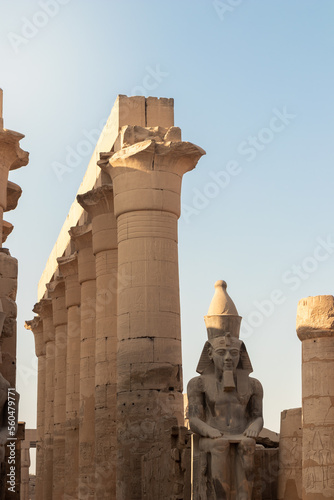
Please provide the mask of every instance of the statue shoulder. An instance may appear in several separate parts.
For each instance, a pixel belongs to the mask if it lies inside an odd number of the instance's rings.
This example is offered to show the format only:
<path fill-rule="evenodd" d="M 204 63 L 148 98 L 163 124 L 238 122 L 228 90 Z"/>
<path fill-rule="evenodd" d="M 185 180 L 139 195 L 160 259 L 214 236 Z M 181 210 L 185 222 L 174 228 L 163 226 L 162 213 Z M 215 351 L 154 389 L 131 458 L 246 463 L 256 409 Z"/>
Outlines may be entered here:
<path fill-rule="evenodd" d="M 251 390 L 252 394 L 257 395 L 263 397 L 263 389 L 262 385 L 259 380 L 255 379 L 256 378 L 249 377 Z"/>
<path fill-rule="evenodd" d="M 204 383 L 203 376 L 201 375 L 193 378 L 188 382 L 187 389 L 188 396 L 192 394 L 200 393 L 204 392 Z"/>

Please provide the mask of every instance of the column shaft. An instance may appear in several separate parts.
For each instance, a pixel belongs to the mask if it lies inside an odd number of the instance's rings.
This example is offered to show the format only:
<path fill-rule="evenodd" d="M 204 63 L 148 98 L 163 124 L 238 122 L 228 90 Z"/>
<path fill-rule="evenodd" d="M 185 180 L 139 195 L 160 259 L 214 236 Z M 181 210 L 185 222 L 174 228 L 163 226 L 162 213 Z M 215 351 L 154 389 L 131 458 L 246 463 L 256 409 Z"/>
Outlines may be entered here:
<path fill-rule="evenodd" d="M 79 409 L 80 369 L 80 287 L 78 279 L 77 255 L 74 254 L 69 257 L 58 258 L 58 262 L 61 273 L 65 280 L 65 301 L 67 309 L 67 345 L 66 368 L 66 409 L 65 432 L 65 469 L 64 492 L 65 499 L 73 499 L 78 498 L 79 476 Z"/>
<path fill-rule="evenodd" d="M 78 251 L 78 275 L 81 288 L 81 315 L 80 330 L 81 334 L 80 343 L 80 388 L 79 439 L 79 498 L 94 500 L 95 480 L 95 365 L 96 316 L 96 282 L 95 259 L 92 248 L 91 226 L 80 226 L 71 229 L 70 233 L 75 242 L 75 246 Z"/>
<path fill-rule="evenodd" d="M 36 500 L 52 500 L 53 472 L 53 447 L 54 425 L 54 382 L 55 360 L 55 346 L 53 321 L 52 304 L 50 299 L 44 299 L 35 305 L 34 311 L 38 313 L 42 319 L 43 323 L 43 338 L 45 345 L 45 391 L 44 402 L 45 406 L 44 415 L 44 456 L 42 476 L 42 491 L 38 493 L 41 496 L 36 496 Z"/>
<path fill-rule="evenodd" d="M 53 318 L 55 330 L 55 372 L 54 381 L 55 385 L 54 392 L 54 429 L 53 452 L 53 500 L 63 500 L 64 496 L 65 458 L 65 430 L 66 408 L 66 357 L 67 335 L 67 312 L 65 304 L 65 284 L 63 280 L 59 280 L 50 284 L 54 289 L 51 293 L 53 308 Z"/>
<path fill-rule="evenodd" d="M 117 324 L 117 238 L 116 221 L 113 208 L 113 190 L 111 185 L 105 185 L 77 197 L 78 201 L 88 213 L 92 221 L 92 233 L 93 251 L 96 262 L 96 337 L 95 382 L 95 473 L 96 477 L 95 500 L 105 499 L 112 500 L 116 498 L 116 376 Z"/>
<path fill-rule="evenodd" d="M 41 317 L 37 316 L 31 321 L 27 321 L 25 327 L 29 330 L 33 331 L 35 343 L 35 350 L 38 361 L 37 394 L 37 422 L 36 445 L 36 473 L 35 494 L 37 499 L 43 499 L 43 480 L 44 458 L 44 454 L 45 412 L 45 401 L 46 351 L 43 335 L 43 322 Z M 29 465 L 28 467 L 27 475 L 29 483 Z M 27 457 L 29 457 L 29 448 Z"/>

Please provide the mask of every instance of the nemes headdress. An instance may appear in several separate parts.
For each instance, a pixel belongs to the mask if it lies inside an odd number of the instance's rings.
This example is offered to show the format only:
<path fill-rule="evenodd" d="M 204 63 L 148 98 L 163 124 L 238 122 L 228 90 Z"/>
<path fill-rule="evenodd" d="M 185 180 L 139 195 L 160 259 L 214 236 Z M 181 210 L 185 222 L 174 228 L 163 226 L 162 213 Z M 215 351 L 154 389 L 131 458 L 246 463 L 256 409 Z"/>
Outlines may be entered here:
<path fill-rule="evenodd" d="M 210 346 L 216 349 L 234 345 L 240 349 L 240 360 L 237 369 L 249 373 L 253 371 L 251 363 L 244 343 L 239 339 L 241 319 L 234 303 L 226 291 L 227 285 L 225 281 L 220 280 L 215 283 L 215 293 L 209 307 L 208 313 L 204 318 L 207 330 L 208 340 L 205 344 L 197 367 L 197 372 L 201 374 L 213 365 L 208 353 Z"/>

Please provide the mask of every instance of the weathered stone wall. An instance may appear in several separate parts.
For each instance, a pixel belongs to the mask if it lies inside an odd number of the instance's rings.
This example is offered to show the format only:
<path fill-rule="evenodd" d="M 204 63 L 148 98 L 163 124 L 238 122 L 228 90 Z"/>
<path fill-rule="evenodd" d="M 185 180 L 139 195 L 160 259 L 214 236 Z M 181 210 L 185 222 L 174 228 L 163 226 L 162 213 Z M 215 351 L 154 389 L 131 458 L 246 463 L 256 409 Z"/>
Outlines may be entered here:
<path fill-rule="evenodd" d="M 166 420 L 161 433 L 163 437 L 162 441 L 156 445 L 146 454 L 142 458 L 142 500 L 191 500 L 191 432 L 185 427 L 178 427 L 176 421 Z"/>
<path fill-rule="evenodd" d="M 281 414 L 281 424 L 279 450 L 279 470 L 278 493 L 278 500 L 301 500 L 302 496 L 302 408 L 284 410 Z"/>

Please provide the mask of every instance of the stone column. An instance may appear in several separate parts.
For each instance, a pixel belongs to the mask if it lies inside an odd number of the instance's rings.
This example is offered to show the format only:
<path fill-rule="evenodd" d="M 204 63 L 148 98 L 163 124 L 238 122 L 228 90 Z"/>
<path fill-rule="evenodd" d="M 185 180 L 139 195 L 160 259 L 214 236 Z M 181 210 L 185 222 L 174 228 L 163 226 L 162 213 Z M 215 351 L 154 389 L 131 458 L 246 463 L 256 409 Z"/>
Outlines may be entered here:
<path fill-rule="evenodd" d="M 95 473 L 96 477 L 95 496 L 96 500 L 105 498 L 116 499 L 116 362 L 117 336 L 117 232 L 113 201 L 113 190 L 111 185 L 105 185 L 77 197 L 79 203 L 88 213 L 92 221 L 92 235 L 93 251 L 96 261 L 96 337 L 95 382 Z"/>
<path fill-rule="evenodd" d="M 71 228 L 70 233 L 78 252 L 78 275 L 81 288 L 81 323 L 80 328 L 81 332 L 80 353 L 80 402 L 79 425 L 79 498 L 94 499 L 95 479 L 95 469 L 94 465 L 95 457 L 95 350 L 96 324 L 95 312 L 96 296 L 96 282 L 95 259 L 92 248 L 92 233 L 90 224 Z"/>
<path fill-rule="evenodd" d="M 45 393 L 44 430 L 44 458 L 42 476 L 43 491 L 41 497 L 36 496 L 36 500 L 52 500 L 53 476 L 53 447 L 54 425 L 54 388 L 55 366 L 55 332 L 53 322 L 53 318 L 52 303 L 51 299 L 43 299 L 35 305 L 34 310 L 41 317 L 43 324 L 43 337 L 45 345 Z M 40 404 L 44 404 L 41 400 Z"/>
<path fill-rule="evenodd" d="M 52 300 L 53 312 L 53 321 L 55 329 L 55 358 L 54 381 L 54 428 L 53 451 L 53 500 L 63 500 L 64 496 L 65 456 L 65 431 L 66 409 L 66 358 L 67 336 L 67 310 L 65 304 L 65 283 L 62 277 L 48 284 L 49 293 Z"/>
<path fill-rule="evenodd" d="M 78 498 L 79 470 L 79 398 L 80 376 L 80 288 L 78 277 L 78 271 L 77 254 L 72 254 L 71 256 L 58 258 L 58 262 L 60 271 L 65 280 L 65 302 L 67 310 L 67 340 L 66 373 L 66 409 L 65 432 L 65 469 L 64 488 L 65 498 L 71 499 Z"/>
<path fill-rule="evenodd" d="M 30 455 L 30 449 L 28 441 L 23 440 L 21 444 L 21 473 L 20 496 L 20 500 L 29 500 L 29 469 L 31 464 Z M 36 498 L 38 498 L 36 493 L 37 479 L 37 473 L 36 475 L 36 483 L 35 490 Z M 36 466 L 37 468 L 37 463 Z"/>
<path fill-rule="evenodd" d="M 117 500 L 141 499 L 141 459 L 158 442 L 163 440 L 158 431 L 163 420 L 176 416 L 182 425 L 183 410 L 180 317 L 177 237 L 177 221 L 180 215 L 181 182 L 184 173 L 193 169 L 204 152 L 200 147 L 181 141 L 180 129 L 173 127 L 167 130 L 160 127 L 146 128 L 129 126 L 123 128 L 119 139 L 120 151 L 102 156 L 101 167 L 108 172 L 113 181 L 115 213 L 117 220 L 118 242 L 118 262 L 119 274 L 126 278 L 118 285 L 118 324 L 117 383 L 117 427 L 118 449 L 117 478 Z"/>
<path fill-rule="evenodd" d="M 279 464 L 278 491 L 277 500 L 301 500 L 302 496 L 302 408 L 284 410 L 281 414 L 281 421 L 279 445 Z"/>
<path fill-rule="evenodd" d="M 33 332 L 35 341 L 35 351 L 38 358 L 38 369 L 37 402 L 37 428 L 36 451 L 36 477 L 35 494 L 37 499 L 43 499 L 43 481 L 44 459 L 44 455 L 45 413 L 45 399 L 46 355 L 46 347 L 43 336 L 43 322 L 41 318 L 37 316 L 31 321 L 26 321 L 26 327 Z M 29 469 L 28 471 L 28 481 L 29 479 Z"/>
<path fill-rule="evenodd" d="M 302 452 L 302 500 L 317 500 L 334 498 L 334 360 L 334 297 L 330 295 L 310 297 L 299 301 L 297 313 L 297 334 L 302 343 L 302 419 L 303 423 Z"/>

